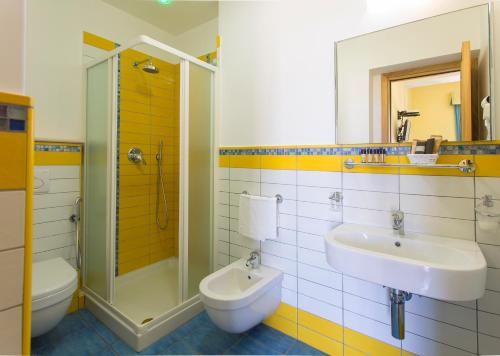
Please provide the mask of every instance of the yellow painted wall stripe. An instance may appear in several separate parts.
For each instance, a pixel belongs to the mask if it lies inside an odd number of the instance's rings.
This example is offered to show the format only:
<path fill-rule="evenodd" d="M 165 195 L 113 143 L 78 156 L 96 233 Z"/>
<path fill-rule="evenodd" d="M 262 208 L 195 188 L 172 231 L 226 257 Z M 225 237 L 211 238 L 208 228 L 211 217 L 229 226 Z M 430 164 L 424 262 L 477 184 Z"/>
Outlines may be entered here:
<path fill-rule="evenodd" d="M 83 33 L 83 43 L 108 51 L 112 50 L 116 48 L 116 44 L 113 42 L 107 39 L 85 31 Z"/>

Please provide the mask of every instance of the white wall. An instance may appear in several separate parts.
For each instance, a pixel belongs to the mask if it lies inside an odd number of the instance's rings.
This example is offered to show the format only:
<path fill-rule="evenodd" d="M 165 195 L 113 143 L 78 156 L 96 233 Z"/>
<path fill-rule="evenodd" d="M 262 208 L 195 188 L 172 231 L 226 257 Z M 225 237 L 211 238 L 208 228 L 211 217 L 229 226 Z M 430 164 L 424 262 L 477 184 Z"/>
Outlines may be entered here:
<path fill-rule="evenodd" d="M 190 54 L 196 57 L 212 52 L 216 50 L 216 37 L 218 33 L 218 19 L 216 18 L 198 26 L 175 37 L 174 42 L 174 47 L 182 51 Z"/>
<path fill-rule="evenodd" d="M 82 32 L 87 31 L 122 43 L 142 33 L 168 44 L 173 44 L 173 36 L 143 21 L 98 0 L 27 0 L 27 24 L 26 93 L 35 98 L 36 106 L 35 137 L 40 138 L 58 140 L 83 141 L 82 98 Z"/>
<path fill-rule="evenodd" d="M 295 0 L 267 2 L 221 2 L 219 8 L 219 33 L 221 37 L 221 112 L 220 145 L 229 146 L 305 144 L 323 144 L 334 143 L 335 132 L 334 103 L 334 42 L 343 39 L 388 27 L 487 2 L 483 0 L 354 0 L 350 1 L 332 0 L 318 0 L 307 2 Z"/>
<path fill-rule="evenodd" d="M 1 26 L 0 35 L 0 91 L 22 94 L 24 93 L 24 62 L 25 40 L 25 0 L 0 0 L 0 22 Z"/>

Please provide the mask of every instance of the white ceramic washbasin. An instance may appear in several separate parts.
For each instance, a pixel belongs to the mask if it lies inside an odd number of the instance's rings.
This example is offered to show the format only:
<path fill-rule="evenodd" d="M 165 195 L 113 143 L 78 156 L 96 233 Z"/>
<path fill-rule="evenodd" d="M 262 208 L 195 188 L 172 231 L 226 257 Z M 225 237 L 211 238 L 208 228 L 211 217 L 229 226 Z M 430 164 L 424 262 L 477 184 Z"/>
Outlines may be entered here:
<path fill-rule="evenodd" d="M 413 293 L 438 299 L 454 301 L 466 301 L 478 299 L 483 296 L 485 288 L 487 267 L 485 259 L 479 247 L 476 242 L 408 232 L 402 237 L 394 233 L 392 229 L 388 229 L 352 224 L 342 224 L 327 233 L 325 240 L 326 255 L 328 263 L 337 270 L 348 275 L 389 287 Z"/>

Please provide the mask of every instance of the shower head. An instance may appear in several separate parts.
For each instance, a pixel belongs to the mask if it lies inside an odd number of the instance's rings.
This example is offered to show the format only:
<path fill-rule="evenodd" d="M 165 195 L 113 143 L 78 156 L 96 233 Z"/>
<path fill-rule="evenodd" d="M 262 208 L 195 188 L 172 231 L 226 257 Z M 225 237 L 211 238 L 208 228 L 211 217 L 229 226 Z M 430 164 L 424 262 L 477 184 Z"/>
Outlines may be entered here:
<path fill-rule="evenodd" d="M 156 74 L 160 72 L 159 71 L 158 67 L 155 66 L 152 61 L 152 58 L 150 58 L 143 61 L 137 62 L 137 61 L 133 63 L 134 68 L 139 68 L 139 65 L 145 63 L 141 68 L 144 72 L 152 74 Z"/>

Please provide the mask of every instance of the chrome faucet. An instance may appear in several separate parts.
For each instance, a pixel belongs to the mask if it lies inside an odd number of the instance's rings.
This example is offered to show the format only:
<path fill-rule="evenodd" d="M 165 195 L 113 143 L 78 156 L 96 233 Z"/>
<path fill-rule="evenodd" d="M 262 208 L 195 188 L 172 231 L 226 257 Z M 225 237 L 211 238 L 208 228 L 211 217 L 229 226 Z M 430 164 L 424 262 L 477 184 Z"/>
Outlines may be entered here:
<path fill-rule="evenodd" d="M 401 237 L 405 234 L 404 225 L 404 215 L 403 211 L 398 210 L 394 210 L 392 213 L 392 217 L 393 221 L 392 225 L 393 229 L 396 233 L 396 230 Z"/>
<path fill-rule="evenodd" d="M 252 269 L 257 269 L 260 265 L 260 255 L 258 251 L 252 251 L 250 254 L 250 258 L 248 258 L 245 264 L 246 266 Z"/>

